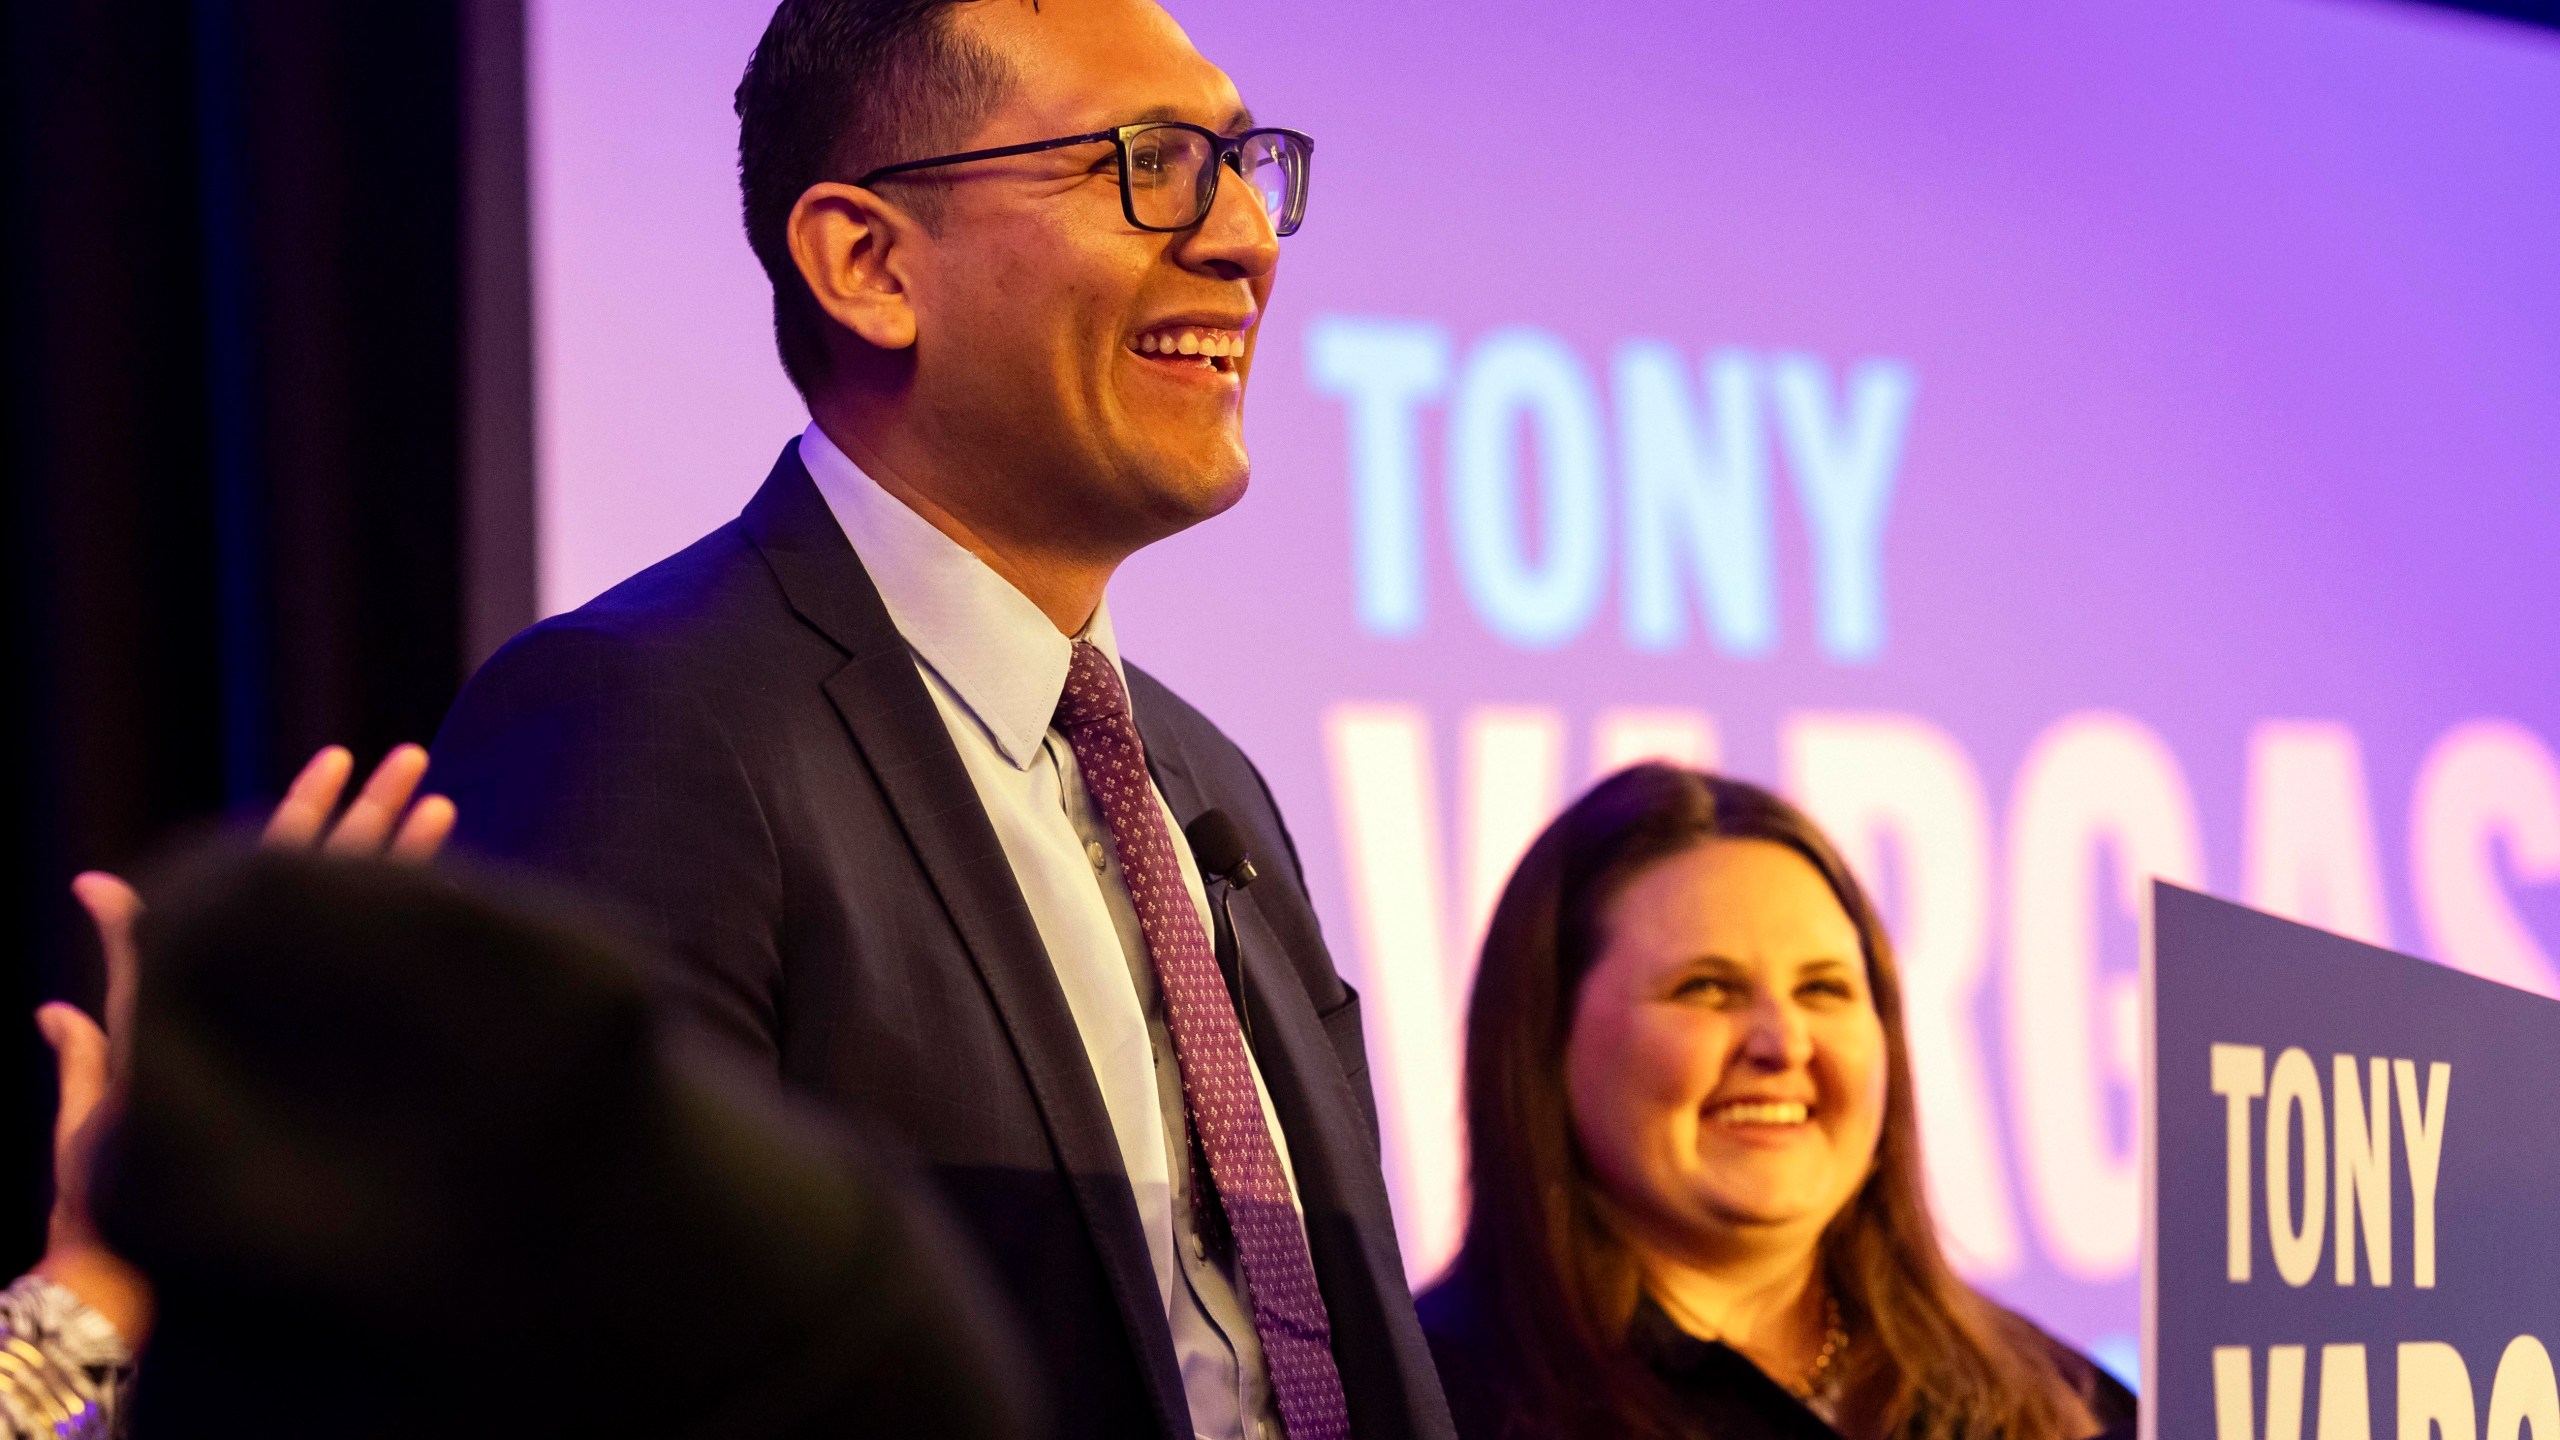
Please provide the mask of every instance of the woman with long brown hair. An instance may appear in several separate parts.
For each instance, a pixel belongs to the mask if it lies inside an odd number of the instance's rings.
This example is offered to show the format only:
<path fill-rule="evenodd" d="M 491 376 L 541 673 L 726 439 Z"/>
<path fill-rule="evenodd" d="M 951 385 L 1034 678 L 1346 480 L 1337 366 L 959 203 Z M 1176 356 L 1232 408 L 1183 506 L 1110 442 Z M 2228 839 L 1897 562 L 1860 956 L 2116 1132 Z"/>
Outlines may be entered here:
<path fill-rule="evenodd" d="M 1420 1307 L 1464 1440 L 1706 1436 L 1714 1440 L 2078 1440 L 2132 1426 L 2133 1397 L 2089 1361 L 1973 1291 L 1948 1267 L 1927 1214 L 1897 972 L 1880 920 L 1854 878 L 1809 818 L 1762 788 L 1667 765 L 1641 765 L 1603 781 L 1545 829 L 1512 875 L 1491 922 L 1468 1016 L 1465 1082 L 1473 1200 L 1461 1255 Z"/>

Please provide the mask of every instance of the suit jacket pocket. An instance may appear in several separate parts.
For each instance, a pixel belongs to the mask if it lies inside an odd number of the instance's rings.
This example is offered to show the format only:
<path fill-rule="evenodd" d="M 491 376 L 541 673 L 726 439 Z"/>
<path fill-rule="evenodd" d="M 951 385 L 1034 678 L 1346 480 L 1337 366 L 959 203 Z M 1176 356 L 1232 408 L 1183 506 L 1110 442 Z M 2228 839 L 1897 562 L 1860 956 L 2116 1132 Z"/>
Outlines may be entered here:
<path fill-rule="evenodd" d="M 1378 1115 L 1369 1076 L 1358 993 L 1346 984 L 1340 1002 L 1320 1013 L 1319 1018 L 1347 1081 L 1358 1103 L 1375 1152 L 1380 1148 Z"/>

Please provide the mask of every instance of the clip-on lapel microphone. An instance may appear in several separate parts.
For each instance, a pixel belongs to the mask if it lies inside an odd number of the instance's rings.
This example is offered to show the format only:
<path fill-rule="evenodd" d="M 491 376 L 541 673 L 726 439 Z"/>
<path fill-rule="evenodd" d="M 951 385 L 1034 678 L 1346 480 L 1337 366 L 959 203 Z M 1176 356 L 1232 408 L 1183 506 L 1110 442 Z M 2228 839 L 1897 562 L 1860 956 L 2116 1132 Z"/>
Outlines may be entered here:
<path fill-rule="evenodd" d="M 1241 828 L 1224 810 L 1212 807 L 1186 824 L 1184 834 L 1209 892 L 1219 934 L 1213 936 L 1213 948 L 1249 1050 L 1252 1045 L 1252 1027 L 1244 995 L 1240 945 L 1232 919 L 1230 904 L 1233 893 L 1250 885 L 1258 878 Z"/>

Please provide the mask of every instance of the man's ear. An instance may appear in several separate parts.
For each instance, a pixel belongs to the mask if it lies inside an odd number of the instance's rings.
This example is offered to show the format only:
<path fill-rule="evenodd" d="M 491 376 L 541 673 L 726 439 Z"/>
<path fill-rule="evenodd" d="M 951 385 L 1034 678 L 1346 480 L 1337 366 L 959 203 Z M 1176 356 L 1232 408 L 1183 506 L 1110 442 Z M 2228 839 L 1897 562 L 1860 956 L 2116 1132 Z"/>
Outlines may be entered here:
<path fill-rule="evenodd" d="M 834 182 L 811 186 L 796 203 L 786 223 L 787 242 L 797 268 L 818 306 L 840 325 L 880 350 L 900 350 L 915 344 L 917 325 L 901 247 L 922 233 L 914 218 L 868 189 Z"/>

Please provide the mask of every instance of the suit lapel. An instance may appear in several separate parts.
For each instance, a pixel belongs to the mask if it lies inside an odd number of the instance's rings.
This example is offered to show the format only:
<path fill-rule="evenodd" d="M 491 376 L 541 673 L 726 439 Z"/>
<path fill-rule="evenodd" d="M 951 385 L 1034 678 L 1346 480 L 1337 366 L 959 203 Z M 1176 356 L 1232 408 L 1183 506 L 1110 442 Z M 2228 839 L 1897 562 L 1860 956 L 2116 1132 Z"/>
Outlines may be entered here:
<path fill-rule="evenodd" d="M 1210 808 L 1192 776 L 1188 760 L 1177 732 L 1145 701 L 1146 687 L 1130 686 L 1131 709 L 1144 746 L 1149 769 L 1179 825 L 1186 825 Z"/>
<path fill-rule="evenodd" d="M 1279 939 L 1260 915 L 1252 887 L 1234 893 L 1230 912 L 1247 1005 L 1256 1034 L 1256 1057 L 1294 1153 L 1316 1132 L 1318 1106 L 1345 1116 L 1358 1114 L 1357 1103 Z M 1154 777 L 1180 824 L 1187 825 L 1210 807 L 1175 732 L 1161 721 L 1151 724 L 1148 709 L 1139 705 L 1136 716 Z M 1276 1032 L 1277 1049 L 1266 1049 L 1265 1029 Z M 1309 1077 L 1333 1076 L 1335 1086 L 1305 1080 Z M 1256 857 L 1265 865 L 1276 864 L 1276 857 Z"/>
<path fill-rule="evenodd" d="M 1180 827 L 1186 827 L 1210 807 L 1192 776 L 1177 735 L 1159 721 L 1151 723 L 1149 709 L 1138 698 L 1143 689 L 1131 687 L 1133 716 L 1139 727 L 1150 773 Z M 1202 875 L 1211 905 L 1212 947 L 1250 1053 L 1255 1053 L 1253 1027 L 1240 978 L 1241 956 L 1232 922 L 1232 911 L 1237 893 L 1231 889 L 1221 892 L 1212 876 Z"/>
<path fill-rule="evenodd" d="M 1255 1016 L 1258 1063 L 1284 1130 L 1299 1188 L 1313 1263 L 1332 1323 L 1334 1348 L 1355 1433 L 1366 1437 L 1435 1434 L 1418 1396 L 1438 1397 L 1436 1374 L 1420 1344 L 1372 1132 L 1329 1036 L 1250 887 L 1232 907 L 1249 1007 Z M 1415 1343 L 1397 1344 L 1400 1326 Z"/>
<path fill-rule="evenodd" d="M 1314 1265 L 1331 1316 L 1355 1434 L 1434 1434 L 1396 1398 L 1432 1392 L 1437 1380 L 1425 1359 L 1415 1374 L 1417 1347 L 1400 1347 L 1394 1340 L 1399 1321 L 1409 1328 L 1412 1315 L 1367 1109 L 1347 1078 L 1323 1018 L 1318 1015 L 1280 937 L 1261 913 L 1257 888 L 1236 892 L 1230 910 L 1257 1063 L 1281 1123 L 1300 1191 Z M 1151 712 L 1133 687 L 1136 717 L 1155 779 L 1178 820 L 1186 825 L 1211 806 L 1175 727 Z M 1276 867 L 1280 857 L 1260 857 L 1265 867 Z"/>
<path fill-rule="evenodd" d="M 886 608 L 799 459 L 795 440 L 741 518 L 799 616 L 848 652 L 847 662 L 823 687 L 881 788 L 966 949 L 1006 1030 L 1098 1249 L 1164 1429 L 1173 1436 L 1190 1433 L 1170 1336 L 1118 1144 L 1078 1030 L 1022 893 L 941 716 Z"/>

